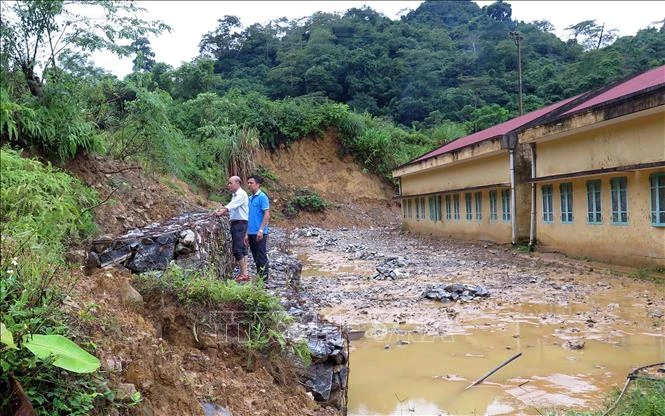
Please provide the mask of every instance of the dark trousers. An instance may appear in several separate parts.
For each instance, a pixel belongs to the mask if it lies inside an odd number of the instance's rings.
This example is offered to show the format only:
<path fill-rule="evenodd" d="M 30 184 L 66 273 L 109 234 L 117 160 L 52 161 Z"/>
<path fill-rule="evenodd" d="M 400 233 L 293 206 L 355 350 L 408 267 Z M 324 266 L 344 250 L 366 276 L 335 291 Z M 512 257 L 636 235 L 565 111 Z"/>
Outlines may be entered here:
<path fill-rule="evenodd" d="M 269 273 L 269 265 L 267 253 L 267 245 L 268 235 L 264 235 L 262 240 L 258 241 L 256 238 L 256 235 L 248 235 L 249 243 L 250 250 L 254 259 L 258 274 L 264 281 L 268 279 Z"/>

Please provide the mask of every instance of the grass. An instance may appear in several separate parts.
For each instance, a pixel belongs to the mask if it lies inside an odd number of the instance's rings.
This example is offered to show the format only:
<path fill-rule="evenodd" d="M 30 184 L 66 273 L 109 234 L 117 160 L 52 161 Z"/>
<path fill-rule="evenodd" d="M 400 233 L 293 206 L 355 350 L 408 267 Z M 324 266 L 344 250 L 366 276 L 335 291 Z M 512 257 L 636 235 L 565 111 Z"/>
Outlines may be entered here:
<path fill-rule="evenodd" d="M 627 391 L 618 403 L 616 407 L 610 414 L 613 416 L 665 416 L 665 380 L 655 380 L 637 379 L 632 382 Z M 544 414 L 555 416 L 553 415 L 577 416 L 602 416 L 616 400 L 619 394 L 618 389 L 607 397 L 605 406 L 602 410 L 592 411 L 550 411 Z"/>
<path fill-rule="evenodd" d="M 630 275 L 639 280 L 651 282 L 658 284 L 665 284 L 665 267 L 661 266 L 651 266 L 647 267 L 643 267 L 636 270 Z"/>

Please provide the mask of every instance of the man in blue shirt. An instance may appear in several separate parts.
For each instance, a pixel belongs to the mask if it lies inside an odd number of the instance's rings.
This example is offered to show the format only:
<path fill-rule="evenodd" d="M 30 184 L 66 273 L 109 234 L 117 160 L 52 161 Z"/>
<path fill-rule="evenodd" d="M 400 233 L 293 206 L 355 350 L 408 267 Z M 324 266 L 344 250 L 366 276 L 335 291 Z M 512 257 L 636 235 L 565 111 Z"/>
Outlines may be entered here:
<path fill-rule="evenodd" d="M 259 189 L 264 179 L 258 175 L 251 175 L 248 179 L 248 188 L 251 194 L 249 198 L 249 209 L 247 235 L 247 240 L 253 257 L 255 262 L 258 274 L 265 282 L 268 278 L 268 271 L 269 265 L 267 253 L 267 243 L 269 231 L 268 223 L 270 216 L 269 200 L 267 195 Z"/>

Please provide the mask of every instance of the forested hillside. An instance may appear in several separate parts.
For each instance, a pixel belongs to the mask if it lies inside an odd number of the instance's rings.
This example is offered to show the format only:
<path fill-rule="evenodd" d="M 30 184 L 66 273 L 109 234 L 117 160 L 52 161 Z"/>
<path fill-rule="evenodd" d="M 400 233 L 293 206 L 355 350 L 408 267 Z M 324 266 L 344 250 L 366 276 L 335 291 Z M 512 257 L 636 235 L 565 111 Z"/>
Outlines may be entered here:
<path fill-rule="evenodd" d="M 266 25 L 254 24 L 239 32 L 241 22 L 231 15 L 220 19 L 218 28 L 204 36 L 199 45 L 201 54 L 215 60 L 214 70 L 223 79 L 215 88 L 220 92 L 233 88 L 258 91 L 275 99 L 321 93 L 334 101 L 348 103 L 355 111 L 390 117 L 395 122 L 409 127 L 413 124 L 431 126 L 446 120 L 471 123 L 470 129 L 485 128 L 488 123 L 516 114 L 517 48 L 508 33 L 518 31 L 523 35 L 522 52 L 526 111 L 532 110 L 620 78 L 665 63 L 665 34 L 654 28 L 641 31 L 634 37 L 622 37 L 609 46 L 615 38 L 615 32 L 592 21 L 585 21 L 570 28 L 571 40 L 565 41 L 554 36 L 552 25 L 545 21 L 526 23 L 512 20 L 510 4 L 499 2 L 483 8 L 470 1 L 426 1 L 396 22 L 368 8 L 352 9 L 341 15 L 318 13 L 304 20 L 276 21 Z"/>

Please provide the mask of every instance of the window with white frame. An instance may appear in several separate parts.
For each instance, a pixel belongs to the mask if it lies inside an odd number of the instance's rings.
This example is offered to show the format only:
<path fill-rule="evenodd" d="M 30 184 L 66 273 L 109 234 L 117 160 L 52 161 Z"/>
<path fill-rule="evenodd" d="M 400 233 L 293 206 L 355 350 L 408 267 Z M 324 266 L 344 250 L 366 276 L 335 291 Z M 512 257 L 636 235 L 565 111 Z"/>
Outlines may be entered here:
<path fill-rule="evenodd" d="M 573 223 L 573 192 L 572 183 L 560 183 L 560 194 L 561 216 L 561 223 Z"/>
<path fill-rule="evenodd" d="M 502 217 L 503 221 L 507 221 L 506 222 L 511 220 L 511 212 L 510 195 L 510 191 L 509 189 L 505 189 L 501 191 L 502 197 Z"/>
<path fill-rule="evenodd" d="M 475 216 L 476 220 L 482 220 L 482 192 L 476 192 L 475 195 L 475 211 L 476 209 Z"/>
<path fill-rule="evenodd" d="M 446 218 L 447 220 L 451 220 L 452 218 L 452 212 L 451 195 L 445 195 L 446 213 Z"/>
<path fill-rule="evenodd" d="M 543 203 L 542 201 L 543 222 L 548 223 L 553 223 L 553 189 L 552 185 L 542 185 L 541 188 L 542 197 Z"/>
<path fill-rule="evenodd" d="M 587 219 L 589 223 L 594 224 L 598 224 L 602 223 L 601 192 L 601 180 L 593 180 L 591 181 L 587 181 L 586 185 L 587 187 L 587 204 L 588 210 Z"/>
<path fill-rule="evenodd" d="M 650 177 L 651 199 L 651 224 L 655 226 L 665 226 L 665 172 L 651 175 Z"/>
<path fill-rule="evenodd" d="M 498 220 L 497 207 L 497 191 L 492 189 L 489 193 L 490 215 L 490 221 L 494 221 Z"/>
<path fill-rule="evenodd" d="M 465 217 L 467 221 L 471 221 L 473 219 L 472 206 L 472 194 L 470 193 L 465 193 L 465 209 L 466 207 Z"/>
<path fill-rule="evenodd" d="M 611 222 L 614 224 L 628 224 L 628 207 L 627 184 L 627 177 L 610 178 L 611 213 Z"/>
<path fill-rule="evenodd" d="M 453 197 L 454 218 L 456 220 L 460 220 L 460 199 L 459 194 L 454 194 Z"/>

